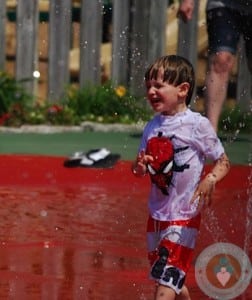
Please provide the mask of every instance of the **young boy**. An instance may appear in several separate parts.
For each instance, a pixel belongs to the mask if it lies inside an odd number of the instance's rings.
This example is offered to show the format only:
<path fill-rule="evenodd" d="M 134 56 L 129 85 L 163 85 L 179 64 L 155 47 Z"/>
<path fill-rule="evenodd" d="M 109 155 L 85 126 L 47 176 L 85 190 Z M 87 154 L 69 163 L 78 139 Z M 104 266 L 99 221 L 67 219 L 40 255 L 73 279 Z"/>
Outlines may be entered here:
<path fill-rule="evenodd" d="M 137 157 L 132 166 L 132 171 L 135 176 L 143 176 L 148 173 L 151 180 L 151 188 L 148 205 L 150 214 L 147 225 L 147 233 L 148 255 L 151 266 L 150 276 L 157 284 L 155 299 L 169 300 L 173 299 L 190 300 L 189 292 L 184 284 L 186 274 L 191 264 L 196 239 L 200 224 L 200 211 L 202 207 L 211 203 L 211 198 L 215 185 L 219 181 L 228 173 L 230 165 L 222 145 L 208 119 L 195 112 L 191 111 L 188 107 L 193 93 L 195 78 L 193 67 L 185 58 L 173 55 L 158 58 L 146 71 L 145 78 L 148 100 L 156 114 L 147 124 L 144 129 Z M 204 164 L 207 158 L 215 162 L 211 172 L 201 179 Z"/>

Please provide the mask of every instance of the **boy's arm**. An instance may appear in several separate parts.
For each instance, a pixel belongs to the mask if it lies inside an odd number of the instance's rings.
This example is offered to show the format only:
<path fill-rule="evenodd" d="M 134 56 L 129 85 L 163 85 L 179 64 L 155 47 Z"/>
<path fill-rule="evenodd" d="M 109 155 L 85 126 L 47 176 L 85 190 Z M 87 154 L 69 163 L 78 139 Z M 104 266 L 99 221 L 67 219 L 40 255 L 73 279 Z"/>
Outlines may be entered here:
<path fill-rule="evenodd" d="M 226 154 L 225 153 L 216 161 L 214 166 L 210 173 L 206 175 L 206 178 L 211 181 L 215 184 L 225 177 L 229 171 L 230 167 L 230 162 Z"/>
<path fill-rule="evenodd" d="M 230 167 L 230 163 L 228 158 L 226 154 L 225 153 L 221 155 L 221 156 L 215 163 L 214 167 L 212 169 L 203 179 L 199 184 L 197 189 L 196 190 L 192 199 L 191 202 L 193 202 L 197 199 L 199 199 L 199 201 L 204 200 L 204 204 L 206 205 L 210 205 L 211 203 L 212 194 L 214 190 L 215 186 L 215 184 L 221 180 L 226 176 L 229 171 Z"/>

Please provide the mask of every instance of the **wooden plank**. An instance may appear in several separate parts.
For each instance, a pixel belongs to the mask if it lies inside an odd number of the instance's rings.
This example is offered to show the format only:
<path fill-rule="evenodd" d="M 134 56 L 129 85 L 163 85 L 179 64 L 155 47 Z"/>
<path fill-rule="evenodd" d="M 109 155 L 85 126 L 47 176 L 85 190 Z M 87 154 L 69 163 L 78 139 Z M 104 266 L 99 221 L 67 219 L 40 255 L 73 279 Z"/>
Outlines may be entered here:
<path fill-rule="evenodd" d="M 132 22 L 131 43 L 130 48 L 131 52 L 130 57 L 130 89 L 133 94 L 137 96 L 143 96 L 145 93 L 144 81 L 143 80 L 144 73 L 148 65 L 156 58 L 162 54 L 164 54 L 164 49 L 165 29 L 166 9 L 168 4 L 166 0 L 151 1 L 139 0 L 133 1 L 132 14 Z"/>
<path fill-rule="evenodd" d="M 1 43 L 0 50 L 0 70 L 4 70 L 5 68 L 5 54 L 6 52 L 5 43 L 6 40 L 5 35 L 6 37 L 5 33 L 6 15 L 6 2 L 4 1 L 0 1 L 0 39 Z"/>
<path fill-rule="evenodd" d="M 34 80 L 33 73 L 36 68 L 37 64 L 36 46 L 37 40 L 38 11 L 38 0 L 19 0 L 17 6 L 17 33 L 16 56 L 16 80 L 26 79 L 29 80 L 23 83 L 23 84 L 26 89 L 29 93 L 33 93 L 34 85 L 35 81 Z"/>
<path fill-rule="evenodd" d="M 44 1 L 39 0 L 39 10 L 42 11 L 47 11 L 48 13 L 49 7 L 49 0 L 48 1 L 42 0 Z M 6 4 L 8 9 L 15 9 L 17 5 L 18 0 L 6 0 L 7 4 Z"/>
<path fill-rule="evenodd" d="M 159 0 L 157 1 L 150 1 L 150 11 L 149 30 L 148 53 L 148 62 L 151 63 L 157 58 L 165 54 L 165 42 L 166 28 L 167 12 L 168 2 L 170 1 L 164 0 Z"/>
<path fill-rule="evenodd" d="M 106 78 L 110 77 L 111 71 L 111 57 L 112 47 L 111 43 L 104 43 L 102 44 L 101 45 L 101 58 L 100 60 L 102 71 L 101 77 L 106 77 Z M 80 64 L 80 49 L 78 48 L 74 48 L 70 50 L 70 59 L 69 64 L 70 72 L 72 76 L 77 78 L 79 74 Z M 120 72 L 123 73 L 127 73 L 125 72 Z"/>
<path fill-rule="evenodd" d="M 197 72 L 197 62 L 198 56 L 197 58 L 198 53 L 197 49 L 198 25 L 198 16 L 199 0 L 195 0 L 194 2 L 195 4 L 195 8 L 193 16 L 191 20 L 185 23 L 182 19 L 179 19 L 178 45 L 177 50 L 177 54 L 182 56 L 186 58 L 191 62 L 194 67 L 195 71 L 196 74 Z M 194 93 L 194 94 L 191 101 L 191 108 L 194 109 L 196 103 L 195 98 L 196 94 L 196 90 L 195 88 Z"/>
<path fill-rule="evenodd" d="M 49 35 L 49 77 L 48 94 L 48 98 L 52 101 L 59 101 L 62 96 L 64 95 L 65 89 L 69 82 L 70 75 L 69 74 L 69 58 L 71 25 L 71 0 L 50 0 L 50 12 Z"/>
<path fill-rule="evenodd" d="M 195 12 L 194 12 L 192 20 L 185 22 L 181 19 L 179 19 L 179 25 L 178 42 L 177 53 L 182 56 L 186 58 L 196 67 L 197 57 L 197 51 L 194 50 L 197 49 L 198 25 L 197 21 L 198 19 L 198 0 L 195 0 Z"/>
<path fill-rule="evenodd" d="M 167 11 L 167 16 L 166 39 L 166 52 L 170 54 L 176 53 L 177 51 L 179 24 L 177 16 L 177 12 L 179 7 L 179 2 L 175 2 L 174 4 L 170 5 L 168 10 Z M 199 2 L 198 13 L 198 21 L 197 19 L 198 27 L 197 47 L 196 52 L 197 50 L 198 55 L 200 55 L 206 51 L 208 43 L 208 38 L 206 24 L 206 16 L 205 12 L 206 0 L 202 0 Z"/>
<path fill-rule="evenodd" d="M 132 23 L 131 41 L 130 50 L 130 72 L 129 76 L 130 79 L 129 84 L 131 93 L 136 96 L 142 96 L 144 93 L 144 84 L 143 80 L 144 72 L 148 64 L 148 35 L 150 11 L 150 1 L 142 0 L 133 0 L 133 5 L 131 9 L 132 13 L 131 17 L 132 19 L 131 23 Z"/>
<path fill-rule="evenodd" d="M 111 68 L 112 72 L 111 77 L 113 84 L 117 85 L 122 84 L 120 85 L 128 86 L 129 62 L 129 36 L 130 30 L 129 32 L 130 26 L 130 0 L 123 0 L 125 1 L 118 0 L 114 0 L 113 5 L 113 16 L 112 39 L 112 64 Z"/>
<path fill-rule="evenodd" d="M 102 5 L 101 1 L 97 0 L 82 0 L 81 9 L 81 21 L 80 44 L 80 86 L 83 87 L 90 84 L 95 85 L 100 84 L 101 80 L 100 52 L 100 48 L 102 40 Z"/>
<path fill-rule="evenodd" d="M 17 2 L 17 0 L 6 0 L 7 9 L 8 8 L 12 9 L 16 8 Z"/>

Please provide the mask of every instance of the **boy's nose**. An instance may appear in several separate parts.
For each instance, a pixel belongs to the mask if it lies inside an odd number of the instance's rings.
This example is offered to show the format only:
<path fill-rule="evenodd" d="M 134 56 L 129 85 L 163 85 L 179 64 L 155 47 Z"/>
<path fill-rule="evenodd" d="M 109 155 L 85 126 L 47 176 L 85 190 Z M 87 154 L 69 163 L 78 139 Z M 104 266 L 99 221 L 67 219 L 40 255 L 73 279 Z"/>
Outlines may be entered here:
<path fill-rule="evenodd" d="M 151 95 L 155 94 L 156 90 L 155 87 L 150 87 L 148 90 L 148 94 Z"/>

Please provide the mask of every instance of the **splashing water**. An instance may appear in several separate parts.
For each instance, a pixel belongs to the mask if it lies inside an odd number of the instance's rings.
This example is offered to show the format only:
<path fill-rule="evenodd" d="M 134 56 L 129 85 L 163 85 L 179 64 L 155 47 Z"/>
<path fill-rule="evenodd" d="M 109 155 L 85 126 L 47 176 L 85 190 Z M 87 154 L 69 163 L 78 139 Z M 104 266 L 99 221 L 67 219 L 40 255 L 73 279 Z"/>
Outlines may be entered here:
<path fill-rule="evenodd" d="M 244 249 L 245 253 L 252 253 L 252 245 L 251 241 L 252 237 L 252 169 L 248 178 L 249 185 L 247 190 L 248 198 L 246 212 L 247 210 L 246 223 L 246 228 L 245 230 L 246 234 L 244 244 Z M 251 271 L 251 278 L 252 276 L 252 269 Z"/>

